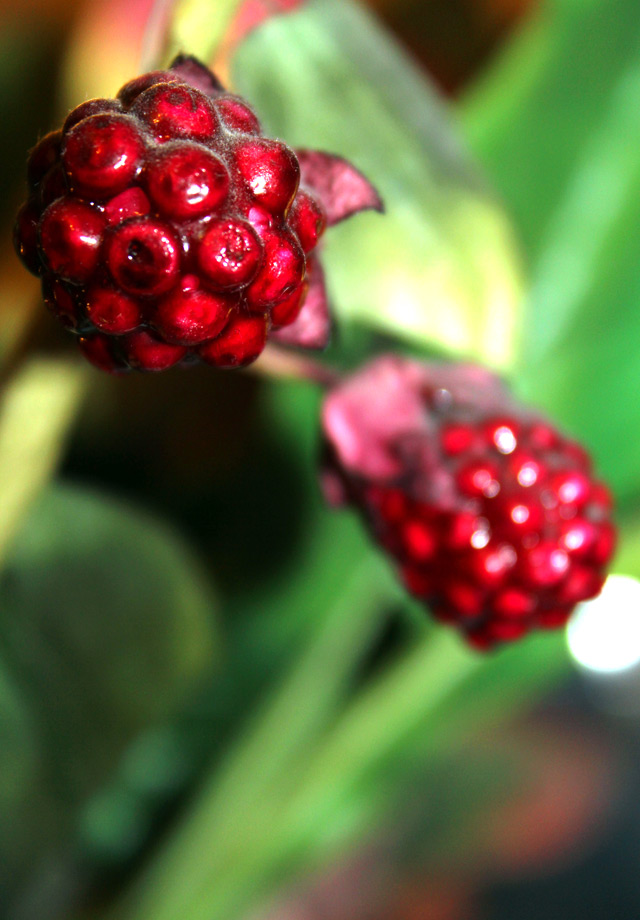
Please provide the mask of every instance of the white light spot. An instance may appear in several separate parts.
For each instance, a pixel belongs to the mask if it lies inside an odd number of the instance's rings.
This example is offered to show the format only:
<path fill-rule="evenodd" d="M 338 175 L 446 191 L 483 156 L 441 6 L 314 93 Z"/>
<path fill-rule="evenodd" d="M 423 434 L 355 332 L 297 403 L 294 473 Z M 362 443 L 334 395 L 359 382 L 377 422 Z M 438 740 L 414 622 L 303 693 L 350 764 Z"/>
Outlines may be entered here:
<path fill-rule="evenodd" d="M 494 442 L 498 450 L 504 455 L 512 453 L 517 445 L 517 442 L 514 434 L 512 430 L 506 426 L 501 426 L 494 432 Z"/>
<path fill-rule="evenodd" d="M 478 529 L 471 535 L 471 544 L 474 549 L 482 549 L 489 543 L 490 537 L 490 533 L 488 529 Z"/>
<path fill-rule="evenodd" d="M 529 519 L 530 513 L 529 509 L 523 505 L 517 505 L 512 509 L 511 513 L 511 517 L 515 524 L 521 524 L 525 523 Z"/>
<path fill-rule="evenodd" d="M 537 480 L 537 468 L 532 464 L 528 463 L 523 465 L 518 474 L 517 478 L 520 485 L 524 487 L 529 487 L 535 484 Z"/>
<path fill-rule="evenodd" d="M 562 541 L 565 547 L 569 551 L 574 551 L 580 549 L 583 545 L 585 541 L 584 533 L 579 528 L 566 533 Z"/>
<path fill-rule="evenodd" d="M 559 575 L 564 574 L 568 568 L 569 564 L 569 559 L 567 554 L 564 550 L 556 549 L 550 554 L 549 561 L 552 570 Z"/>
<path fill-rule="evenodd" d="M 603 674 L 614 674 L 640 664 L 640 581 L 629 576 L 611 575 L 607 580 L 600 595 L 596 598 L 580 605 L 568 623 L 567 638 L 569 649 L 575 661 L 585 669 Z"/>
<path fill-rule="evenodd" d="M 266 176 L 262 174 L 259 174 L 253 178 L 250 184 L 252 191 L 256 196 L 260 196 L 265 194 L 267 190 L 267 180 Z"/>

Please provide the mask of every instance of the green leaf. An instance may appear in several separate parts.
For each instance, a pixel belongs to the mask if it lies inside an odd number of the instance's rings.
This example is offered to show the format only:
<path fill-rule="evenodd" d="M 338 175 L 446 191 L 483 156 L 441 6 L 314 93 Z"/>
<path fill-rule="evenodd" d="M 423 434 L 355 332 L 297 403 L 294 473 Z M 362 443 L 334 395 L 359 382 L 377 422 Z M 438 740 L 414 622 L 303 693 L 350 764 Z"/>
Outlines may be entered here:
<path fill-rule="evenodd" d="M 0 787 L 0 826 L 2 830 L 0 837 L 0 902 L 7 903 L 17 873 L 31 865 L 34 851 L 33 842 L 46 833 L 50 816 L 41 795 L 43 778 L 42 749 L 26 693 L 11 673 L 4 655 L 0 655 L 0 773 L 2 780 Z"/>
<path fill-rule="evenodd" d="M 3 657 L 0 661 L 0 772 L 3 779 L 0 788 L 0 814 L 3 828 L 11 826 L 15 833 L 18 817 L 22 818 L 22 810 L 29 805 L 30 797 L 38 777 L 38 747 L 30 714 L 23 694 L 10 675 Z M 0 851 L 5 847 L 6 841 L 3 836 L 0 840 Z M 12 847 L 15 847 L 15 837 L 12 836 Z"/>
<path fill-rule="evenodd" d="M 557 0 L 545 3 L 462 108 L 469 137 L 514 214 L 532 261 L 533 278 L 526 316 L 526 345 L 519 381 L 521 392 L 553 413 L 559 421 L 590 445 L 602 472 L 623 498 L 639 491 L 636 458 L 640 449 L 640 423 L 636 395 L 640 369 L 640 312 L 637 307 L 640 288 L 640 161 L 635 153 L 640 141 L 640 21 L 635 0 L 590 0 L 589 4 Z"/>
<path fill-rule="evenodd" d="M 634 514 L 625 514 L 619 522 L 619 545 L 611 567 L 612 573 L 630 575 L 640 579 L 640 516 L 636 508 Z"/>
<path fill-rule="evenodd" d="M 352 559 L 355 569 L 348 581 L 343 580 L 327 611 L 318 605 L 315 598 L 309 605 L 317 620 L 307 647 L 267 699 L 256 708 L 238 742 L 202 790 L 186 819 L 118 915 L 168 920 L 184 910 L 194 917 L 202 910 L 212 917 L 226 916 L 220 905 L 228 891 L 245 899 L 252 883 L 250 870 L 246 879 L 247 863 L 253 866 L 253 852 L 257 839 L 264 845 L 264 835 L 280 816 L 283 784 L 288 790 L 324 732 L 339 713 L 355 671 L 379 625 L 390 595 L 396 595 L 376 559 L 370 558 L 363 563 Z"/>
<path fill-rule="evenodd" d="M 330 230 L 323 253 L 339 319 L 358 319 L 421 346 L 479 358 L 499 368 L 509 367 L 517 354 L 521 287 L 519 260 L 508 220 L 459 143 L 445 108 L 420 72 L 365 10 L 347 0 L 311 0 L 300 12 L 271 20 L 247 38 L 235 56 L 233 75 L 240 91 L 252 101 L 268 128 L 294 146 L 320 148 L 349 158 L 377 186 L 388 210 L 384 217 L 368 213 Z"/>
<path fill-rule="evenodd" d="M 35 851 L 69 843 L 77 810 L 109 780 L 125 748 L 143 728 L 152 727 L 175 714 L 212 664 L 215 650 L 212 594 L 206 578 L 187 545 L 165 525 L 133 507 L 79 487 L 59 485 L 44 494 L 28 516 L 14 542 L 0 585 L 0 655 L 16 688 L 41 761 L 37 789 L 31 788 L 31 799 L 42 803 L 24 819 L 32 860 Z M 6 757 L 18 754 L 17 742 L 12 742 Z"/>
<path fill-rule="evenodd" d="M 561 637 L 538 637 L 488 658 L 472 653 L 451 632 L 442 630 L 402 657 L 370 687 L 365 687 L 319 738 L 307 740 L 307 748 L 283 763 L 279 774 L 264 787 L 261 758 L 256 752 L 253 773 L 236 779 L 234 796 L 224 803 L 225 786 L 213 786 L 181 833 L 144 881 L 144 886 L 117 917 L 171 919 L 180 908 L 193 920 L 224 920 L 249 913 L 296 879 L 304 866 L 306 873 L 323 866 L 381 826 L 389 816 L 390 808 L 401 796 L 409 762 L 413 767 L 419 758 L 433 765 L 439 756 L 449 756 L 472 735 L 492 732 L 532 703 L 566 672 L 569 660 Z M 296 685 L 298 677 L 284 685 L 282 699 L 298 697 L 298 713 L 313 707 L 312 699 Z M 263 729 L 278 712 L 278 702 L 266 708 Z M 279 721 L 280 735 L 286 735 L 291 719 Z M 279 745 L 278 735 L 271 732 L 271 744 Z M 250 783 L 249 798 L 241 780 Z M 262 756 L 273 757 L 267 747 Z"/>
<path fill-rule="evenodd" d="M 246 856 L 250 864 L 246 879 L 226 880 L 229 887 L 218 886 L 214 896 L 226 906 L 212 917 L 230 917 L 245 905 L 247 896 L 261 897 L 288 882 L 303 860 L 307 869 L 327 864 L 355 842 L 382 826 L 400 792 L 407 762 L 418 755 L 433 764 L 442 753 L 448 756 L 472 734 L 490 733 L 528 707 L 568 671 L 568 659 L 562 636 L 540 636 L 486 658 L 469 651 L 459 638 L 444 628 L 417 645 L 351 703 L 316 750 L 310 752 L 305 770 L 296 775 L 289 785 L 283 777 L 279 809 L 276 803 L 267 834 L 260 838 L 254 825 L 253 853 L 248 846 Z M 206 917 L 205 903 L 193 920 Z"/>

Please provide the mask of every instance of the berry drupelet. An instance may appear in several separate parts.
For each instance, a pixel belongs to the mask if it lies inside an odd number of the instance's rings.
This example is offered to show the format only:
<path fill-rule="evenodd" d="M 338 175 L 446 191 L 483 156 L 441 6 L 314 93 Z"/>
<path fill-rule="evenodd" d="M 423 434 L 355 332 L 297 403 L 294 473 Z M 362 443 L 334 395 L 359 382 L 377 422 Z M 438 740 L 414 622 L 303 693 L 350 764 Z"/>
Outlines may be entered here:
<path fill-rule="evenodd" d="M 14 236 L 16 249 L 27 269 L 41 277 L 44 299 L 51 312 L 79 337 L 79 345 L 88 359 L 105 371 L 162 370 L 176 364 L 201 360 L 219 367 L 241 367 L 257 359 L 270 335 L 287 326 L 283 344 L 322 348 L 327 343 L 330 327 L 323 277 L 314 251 L 327 225 L 366 207 L 381 208 L 378 197 L 363 177 L 343 159 L 320 153 L 296 153 L 282 142 L 263 136 L 257 116 L 243 100 L 225 91 L 212 73 L 195 59 L 180 55 L 169 70 L 144 74 L 123 86 L 116 99 L 92 99 L 71 111 L 61 130 L 46 135 L 31 152 L 28 163 L 29 198 L 18 214 Z M 296 325 L 310 290 L 309 311 L 315 315 Z M 314 338 L 308 336 L 310 326 L 322 331 Z M 349 188 L 341 201 L 340 180 Z"/>
<path fill-rule="evenodd" d="M 516 639 L 533 629 L 563 626 L 575 605 L 600 593 L 614 548 L 615 532 L 611 519 L 611 497 L 605 486 L 593 478 L 589 457 L 581 446 L 565 437 L 539 415 L 518 405 L 497 378 L 481 367 L 422 363 L 385 355 L 331 390 L 323 406 L 324 452 L 323 483 L 327 499 L 335 504 L 349 503 L 360 509 L 376 541 L 395 559 L 408 592 L 427 604 L 438 619 L 457 625 L 471 644 L 480 649 Z"/>

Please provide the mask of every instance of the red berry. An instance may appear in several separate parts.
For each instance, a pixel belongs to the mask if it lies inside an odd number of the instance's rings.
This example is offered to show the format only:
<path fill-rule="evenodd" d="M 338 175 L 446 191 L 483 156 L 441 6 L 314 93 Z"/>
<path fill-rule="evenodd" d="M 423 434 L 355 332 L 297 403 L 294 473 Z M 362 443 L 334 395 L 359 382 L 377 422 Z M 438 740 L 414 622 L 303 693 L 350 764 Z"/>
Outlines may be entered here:
<path fill-rule="evenodd" d="M 533 613 L 536 605 L 535 600 L 529 593 L 522 589 L 518 588 L 507 588 L 496 594 L 493 602 L 496 613 L 502 617 L 513 618 L 527 617 Z"/>
<path fill-rule="evenodd" d="M 522 488 L 528 488 L 535 485 L 545 473 L 545 471 L 541 464 L 540 459 L 530 452 L 525 453 L 516 449 L 509 459 L 507 466 L 511 474 Z"/>
<path fill-rule="evenodd" d="M 246 292 L 247 304 L 252 311 L 261 312 L 279 303 L 300 288 L 304 278 L 306 262 L 299 244 L 293 234 L 272 232 L 264 235 L 265 257 L 260 269 Z"/>
<path fill-rule="evenodd" d="M 201 148 L 187 142 L 175 142 L 164 146 L 151 156 L 146 167 L 146 186 L 151 199 L 161 214 L 176 219 L 196 218 L 213 213 L 221 206 L 227 196 L 229 188 L 229 174 L 223 162 L 206 148 Z"/>
<path fill-rule="evenodd" d="M 98 114 L 82 120 L 71 129 L 64 141 L 62 158 L 73 192 L 90 198 L 101 199 L 113 196 L 127 188 L 139 171 L 143 161 L 145 149 L 141 136 L 132 121 L 124 115 L 108 114 Z"/>
<path fill-rule="evenodd" d="M 235 149 L 235 160 L 239 171 L 254 201 L 271 214 L 285 215 L 297 191 L 300 175 L 300 168 L 296 157 L 292 150 L 281 142 L 263 138 L 257 138 L 240 142 Z"/>
<path fill-rule="evenodd" d="M 93 324 L 103 332 L 115 335 L 121 335 L 132 331 L 137 328 L 142 319 L 138 300 L 112 287 L 102 286 L 93 286 L 87 290 L 86 309 L 87 315 Z"/>
<path fill-rule="evenodd" d="M 257 117 L 245 100 L 227 93 L 211 72 L 194 58 L 180 55 L 168 70 L 143 74 L 123 86 L 116 99 L 90 99 L 69 112 L 61 131 L 51 132 L 32 149 L 27 166 L 31 195 L 18 214 L 14 232 L 14 247 L 28 269 L 42 278 L 43 293 L 51 313 L 82 337 L 82 350 L 95 365 L 114 372 L 131 367 L 158 370 L 188 358 L 187 364 L 200 359 L 218 366 L 244 366 L 260 355 L 270 328 L 289 326 L 290 343 L 310 348 L 309 324 L 329 321 L 322 282 L 307 281 L 307 253 L 315 247 L 327 222 L 323 205 L 330 185 L 352 168 L 343 160 L 336 175 L 336 157 L 316 164 L 309 183 L 326 179 L 324 192 L 298 191 L 300 168 L 296 154 L 282 142 L 263 137 Z"/>
<path fill-rule="evenodd" d="M 163 371 L 173 366 L 183 359 L 187 352 L 185 347 L 164 342 L 145 331 L 136 331 L 123 338 L 123 351 L 130 366 L 143 371 Z"/>
<path fill-rule="evenodd" d="M 256 316 L 245 316 L 240 314 L 235 316 L 221 334 L 213 341 L 199 347 L 198 351 L 204 361 L 217 367 L 224 368 L 242 367 L 252 363 L 260 354 L 265 347 L 268 328 L 268 321 L 266 317 Z"/>
<path fill-rule="evenodd" d="M 442 427 L 440 436 L 442 447 L 445 453 L 451 456 L 464 455 L 469 455 L 473 449 L 478 439 L 478 434 L 471 425 L 462 423 L 451 423 Z"/>
<path fill-rule="evenodd" d="M 323 412 L 326 463 L 325 475 L 342 485 L 338 492 L 361 510 L 375 539 L 396 560 L 408 590 L 429 605 L 438 619 L 457 624 L 471 644 L 481 649 L 518 638 L 534 628 L 563 625 L 575 604 L 596 595 L 600 591 L 616 540 L 603 488 L 591 480 L 585 452 L 511 398 L 499 380 L 472 367 L 421 363 L 385 356 L 337 386 L 327 397 Z"/>
<path fill-rule="evenodd" d="M 40 183 L 39 192 L 39 198 L 42 211 L 50 204 L 62 197 L 66 196 L 69 192 L 66 175 L 60 163 L 58 163 L 49 170 Z"/>
<path fill-rule="evenodd" d="M 169 290 L 177 280 L 180 262 L 180 244 L 168 225 L 149 217 L 143 217 L 127 221 L 111 231 L 106 243 L 106 259 L 109 270 L 117 284 L 126 291 L 133 294 L 158 295 Z"/>
<path fill-rule="evenodd" d="M 543 610 L 539 612 L 536 618 L 536 625 L 543 629 L 556 629 L 565 625 L 570 616 L 574 605 L 561 607 Z"/>
<path fill-rule="evenodd" d="M 62 132 L 58 130 L 47 133 L 30 152 L 27 164 L 27 175 L 29 184 L 32 189 L 38 185 L 49 170 L 59 161 L 62 138 Z"/>
<path fill-rule="evenodd" d="M 326 215 L 317 201 L 312 195 L 301 189 L 296 196 L 290 213 L 290 223 L 299 240 L 305 254 L 311 252 L 316 246 L 326 227 Z"/>
<path fill-rule="evenodd" d="M 470 497 L 492 499 L 500 492 L 499 471 L 496 461 L 478 459 L 459 468 L 456 477 L 457 485 L 463 493 Z"/>
<path fill-rule="evenodd" d="M 79 122 L 93 115 L 113 113 L 121 113 L 123 109 L 121 104 L 118 100 L 101 98 L 86 100 L 70 112 L 63 125 L 62 132 L 64 136 Z"/>
<path fill-rule="evenodd" d="M 103 207 L 103 212 L 109 225 L 117 225 L 133 217 L 146 216 L 151 212 L 151 203 L 141 188 L 132 186 L 105 203 Z"/>
<path fill-rule="evenodd" d="M 290 325 L 296 320 L 300 313 L 304 304 L 308 291 L 309 286 L 307 281 L 305 281 L 289 295 L 283 300 L 273 307 L 270 314 L 272 325 L 278 328 Z"/>
<path fill-rule="evenodd" d="M 118 92 L 117 98 L 124 107 L 128 108 L 142 92 L 157 84 L 176 83 L 182 82 L 178 75 L 169 71 L 153 71 L 133 79 L 125 84 Z"/>
<path fill-rule="evenodd" d="M 523 552 L 522 565 L 522 572 L 524 580 L 535 589 L 549 587 L 559 584 L 564 578 L 569 570 L 570 562 L 569 553 L 555 541 L 547 540 L 534 547 Z"/>
<path fill-rule="evenodd" d="M 586 502 L 589 496 L 591 485 L 590 481 L 587 475 L 578 469 L 571 469 L 558 474 L 551 479 L 551 486 L 558 498 L 560 504 L 573 504 L 581 506 Z"/>
<path fill-rule="evenodd" d="M 595 564 L 602 566 L 607 564 L 614 552 L 616 547 L 616 531 L 610 521 L 605 520 L 598 523 L 597 533 L 592 553 L 592 557 Z"/>
<path fill-rule="evenodd" d="M 591 521 L 583 518 L 579 518 L 568 522 L 562 522 L 559 529 L 560 535 L 560 545 L 570 556 L 583 557 L 589 557 L 596 543 L 601 529 Z"/>
<path fill-rule="evenodd" d="M 95 334 L 82 337 L 78 340 L 79 346 L 84 355 L 92 364 L 100 369 L 109 373 L 121 373 L 126 370 L 126 365 L 115 355 L 113 347 L 112 340 L 109 336 L 100 334 Z"/>
<path fill-rule="evenodd" d="M 415 562 L 424 563 L 435 555 L 438 543 L 436 531 L 433 525 L 418 517 L 409 519 L 403 523 L 401 532 L 403 545 L 406 553 Z"/>
<path fill-rule="evenodd" d="M 558 435 L 553 427 L 543 422 L 536 422 L 529 428 L 527 438 L 529 446 L 535 450 L 539 450 L 544 451 L 551 450 L 558 444 Z"/>
<path fill-rule="evenodd" d="M 439 614 L 451 622 L 454 618 L 454 614 L 473 620 L 482 614 L 486 599 L 486 593 L 483 587 L 473 582 L 466 582 L 462 580 L 451 583 L 447 583 L 439 586 L 440 599 L 434 604 Z"/>
<path fill-rule="evenodd" d="M 243 100 L 236 96 L 226 94 L 218 97 L 215 101 L 215 108 L 224 126 L 231 131 L 250 134 L 260 134 L 260 124 L 254 112 Z"/>
<path fill-rule="evenodd" d="M 232 306 L 232 301 L 223 295 L 213 293 L 197 287 L 190 288 L 187 280 L 182 289 L 177 288 L 160 300 L 153 318 L 154 327 L 164 340 L 174 344 L 195 346 L 215 338 L 223 329 L 227 323 Z"/>
<path fill-rule="evenodd" d="M 205 278 L 212 286 L 222 289 L 235 289 L 247 284 L 255 276 L 263 256 L 263 245 L 253 229 L 247 222 L 233 219 L 215 221 L 208 225 L 204 235 L 197 248 L 198 265 Z"/>
<path fill-rule="evenodd" d="M 508 494 L 499 496 L 496 514 L 497 523 L 496 528 L 508 533 L 517 533 L 522 537 L 528 533 L 538 533 L 543 526 L 545 521 L 544 510 L 538 501 L 533 497 L 523 493 L 521 488 Z M 498 518 L 498 514 L 502 515 L 502 519 Z"/>
<path fill-rule="evenodd" d="M 138 95 L 130 111 L 145 123 L 155 139 L 162 142 L 181 138 L 199 141 L 211 141 L 217 132 L 218 121 L 212 102 L 203 94 L 185 85 L 167 83 L 153 86 Z"/>
<path fill-rule="evenodd" d="M 58 199 L 46 209 L 41 219 L 39 230 L 41 255 L 50 271 L 64 280 L 81 283 L 89 279 L 98 265 L 99 255 L 105 223 L 102 214 L 93 207 L 75 198 Z"/>

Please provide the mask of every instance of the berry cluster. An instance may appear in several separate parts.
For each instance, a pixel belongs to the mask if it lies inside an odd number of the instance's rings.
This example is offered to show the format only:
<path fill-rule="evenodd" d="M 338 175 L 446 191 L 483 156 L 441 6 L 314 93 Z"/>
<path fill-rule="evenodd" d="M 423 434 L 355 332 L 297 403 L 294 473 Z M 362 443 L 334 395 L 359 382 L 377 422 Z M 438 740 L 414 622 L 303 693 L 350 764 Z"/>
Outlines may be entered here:
<path fill-rule="evenodd" d="M 576 603 L 597 595 L 604 581 L 604 570 L 614 551 L 615 532 L 610 519 L 611 499 L 605 485 L 593 479 L 589 457 L 580 445 L 562 436 L 546 421 L 514 403 L 498 380 L 481 368 L 423 364 L 385 356 L 342 384 L 330 394 L 323 409 L 326 442 L 325 492 L 334 503 L 347 501 L 361 509 L 376 540 L 396 559 L 409 592 L 429 605 L 437 619 L 456 624 L 474 646 L 481 648 L 516 639 L 535 627 L 550 628 L 564 624 Z"/>
<path fill-rule="evenodd" d="M 169 70 L 147 73 L 127 83 L 114 99 L 91 99 L 70 112 L 61 130 L 47 134 L 31 152 L 28 163 L 29 199 L 18 214 L 14 245 L 27 268 L 40 277 L 47 307 L 75 334 L 86 357 L 104 371 L 159 370 L 200 360 L 218 367 L 243 367 L 259 357 L 270 334 L 280 345 L 315 349 L 326 345 L 332 328 L 320 262 L 315 250 L 324 229 L 366 208 L 383 209 L 373 186 L 346 160 L 321 151 L 293 151 L 282 142 L 265 137 L 254 112 L 242 99 L 226 92 L 214 75 L 194 58 L 179 56 Z M 497 378 L 479 367 L 425 364 L 397 357 L 382 357 L 335 387 L 324 402 L 323 417 L 325 444 L 324 484 L 328 499 L 360 508 L 376 540 L 397 562 L 408 590 L 430 607 L 437 618 L 457 624 L 470 642 L 480 649 L 517 638 L 534 628 L 564 624 L 575 604 L 599 593 L 615 543 L 609 492 L 592 475 L 588 454 L 541 418 L 517 405 Z"/>
<path fill-rule="evenodd" d="M 18 215 L 15 234 L 16 249 L 28 269 L 42 278 L 43 295 L 50 310 L 79 337 L 80 347 L 92 362 L 106 371 L 157 370 L 199 359 L 219 367 L 241 367 L 255 360 L 264 348 L 269 330 L 292 325 L 300 313 L 314 270 L 312 253 L 327 223 L 323 207 L 308 189 L 300 188 L 300 166 L 295 153 L 283 143 L 263 136 L 255 114 L 243 100 L 226 92 L 209 71 L 193 59 L 180 57 L 169 70 L 144 74 L 123 86 L 116 99 L 93 99 L 72 110 L 61 130 L 46 135 L 31 153 L 28 164 L 30 196 Z"/>

